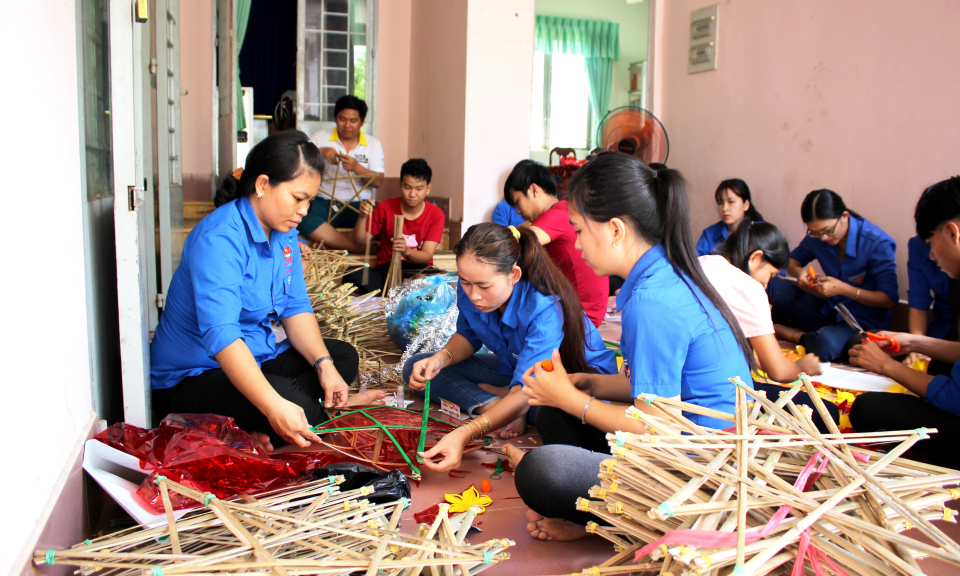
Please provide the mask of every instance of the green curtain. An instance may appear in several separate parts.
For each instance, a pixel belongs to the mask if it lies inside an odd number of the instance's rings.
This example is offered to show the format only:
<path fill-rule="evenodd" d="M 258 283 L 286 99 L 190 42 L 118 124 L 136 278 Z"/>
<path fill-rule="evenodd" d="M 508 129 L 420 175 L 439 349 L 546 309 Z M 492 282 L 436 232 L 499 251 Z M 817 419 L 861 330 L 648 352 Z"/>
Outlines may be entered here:
<path fill-rule="evenodd" d="M 535 24 L 535 50 L 548 54 L 552 53 L 579 55 L 585 57 L 585 67 L 590 87 L 590 103 L 597 123 L 608 111 L 613 69 L 613 60 L 620 59 L 619 23 L 536 15 Z"/>
<path fill-rule="evenodd" d="M 252 0 L 236 0 L 237 14 L 236 45 L 236 63 L 235 68 L 237 92 L 237 130 L 241 131 L 246 129 L 245 112 L 243 101 L 243 94 L 240 79 L 240 69 L 239 58 L 248 24 Z"/>

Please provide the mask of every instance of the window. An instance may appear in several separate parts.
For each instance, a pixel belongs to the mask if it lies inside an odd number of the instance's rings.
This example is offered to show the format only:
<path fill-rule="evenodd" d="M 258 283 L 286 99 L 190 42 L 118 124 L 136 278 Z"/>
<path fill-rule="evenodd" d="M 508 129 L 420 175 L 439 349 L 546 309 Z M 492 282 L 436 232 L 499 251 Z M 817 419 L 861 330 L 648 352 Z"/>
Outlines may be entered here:
<path fill-rule="evenodd" d="M 549 150 L 555 147 L 587 149 L 592 148 L 592 116 L 589 99 L 589 85 L 583 56 L 562 54 L 547 54 L 537 51 L 534 55 L 531 138 L 531 147 L 535 150 Z"/>
<path fill-rule="evenodd" d="M 335 101 L 348 93 L 366 100 L 367 26 L 367 0 L 306 0 L 305 30 L 304 119 L 310 121 L 334 121 L 333 112 Z"/>

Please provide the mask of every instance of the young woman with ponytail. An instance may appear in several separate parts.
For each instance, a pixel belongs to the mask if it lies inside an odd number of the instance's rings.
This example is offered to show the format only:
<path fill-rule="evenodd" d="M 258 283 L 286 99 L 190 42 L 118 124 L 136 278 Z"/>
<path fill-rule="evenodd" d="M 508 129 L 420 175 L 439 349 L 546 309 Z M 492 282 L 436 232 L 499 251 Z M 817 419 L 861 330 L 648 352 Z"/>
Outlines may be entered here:
<path fill-rule="evenodd" d="M 652 170 L 634 157 L 619 153 L 602 153 L 579 170 L 568 185 L 569 217 L 578 235 L 578 247 L 587 263 L 601 276 L 619 275 L 626 280 L 617 298 L 623 328 L 621 342 L 624 371 L 618 375 L 570 374 L 557 358 L 551 373 L 536 365 L 524 375 L 524 393 L 530 397 L 530 406 L 554 406 L 575 419 L 563 445 L 543 435 L 544 445 L 521 458 L 512 446 L 508 451 L 516 467 L 515 480 L 518 492 L 530 509 L 528 530 L 536 538 L 568 540 L 586 536 L 583 526 L 593 517 L 574 508 L 577 497 L 586 497 L 596 478 L 600 462 L 610 456 L 605 434 L 620 430 L 643 434 L 646 426 L 624 415 L 629 402 L 644 412 L 662 415 L 657 409 L 635 399 L 646 392 L 733 414 L 736 387 L 728 378 L 738 377 L 750 386 L 750 347 L 732 313 L 704 275 L 696 256 L 691 233 L 685 181 L 678 171 L 670 169 Z M 696 424 L 712 428 L 727 428 L 727 421 L 684 412 Z"/>
<path fill-rule="evenodd" d="M 455 402 L 467 413 L 479 416 L 473 422 L 450 433 L 424 456 L 427 468 L 445 470 L 458 464 L 465 444 L 474 436 L 507 426 L 500 436 L 511 437 L 525 431 L 528 398 L 520 393 L 521 377 L 532 366 L 552 357 L 555 348 L 572 371 L 611 374 L 617 372 L 614 352 L 606 349 L 596 329 L 586 316 L 571 284 L 548 256 L 532 231 L 490 223 L 471 226 L 455 248 L 459 278 L 457 331 L 437 353 L 416 355 L 405 363 L 403 377 L 414 390 L 424 390 L 426 380 L 431 380 L 431 397 Z M 442 455 L 442 461 L 435 465 L 429 459 Z M 483 344 L 492 352 L 477 354 Z"/>
<path fill-rule="evenodd" d="M 736 231 L 741 223 L 746 219 L 759 223 L 763 218 L 753 203 L 750 189 L 744 180 L 737 178 L 722 180 L 715 192 L 715 198 L 720 219 L 721 220 L 703 230 L 702 234 L 696 246 L 698 256 L 712 254 L 717 247 L 725 242 L 729 235 Z"/>
<path fill-rule="evenodd" d="M 846 324 L 835 309 L 838 304 L 843 303 L 865 330 L 874 331 L 888 329 L 891 320 L 892 310 L 899 300 L 895 258 L 896 243 L 887 233 L 846 206 L 842 198 L 834 191 L 823 189 L 810 192 L 801 204 L 801 217 L 807 228 L 806 236 L 791 253 L 787 273 L 799 280 L 796 286 L 782 278 L 775 278 L 769 284 L 768 293 L 776 321 L 778 337 L 800 344 L 826 361 L 833 361 L 843 356 L 856 332 Z M 816 259 L 824 274 L 814 278 L 803 268 Z"/>
<path fill-rule="evenodd" d="M 769 304 L 765 290 L 770 280 L 788 265 L 790 252 L 786 239 L 775 225 L 764 222 L 754 222 L 746 217 L 724 243 L 717 247 L 712 255 L 701 256 L 699 260 L 705 274 L 734 314 L 758 361 L 758 367 L 766 373 L 767 378 L 776 382 L 789 383 L 796 381 L 800 373 L 817 376 L 821 373 L 818 356 L 811 353 L 793 362 L 785 357 L 776 338 Z M 784 388 L 777 384 L 754 381 L 754 388 L 763 392 L 775 402 Z M 794 402 L 815 408 L 807 393 L 801 392 L 794 397 Z M 814 410 L 813 419 L 819 430 L 825 433 L 829 431 L 822 417 Z M 839 420 L 839 413 L 835 406 L 827 402 L 827 408 L 835 422 Z"/>

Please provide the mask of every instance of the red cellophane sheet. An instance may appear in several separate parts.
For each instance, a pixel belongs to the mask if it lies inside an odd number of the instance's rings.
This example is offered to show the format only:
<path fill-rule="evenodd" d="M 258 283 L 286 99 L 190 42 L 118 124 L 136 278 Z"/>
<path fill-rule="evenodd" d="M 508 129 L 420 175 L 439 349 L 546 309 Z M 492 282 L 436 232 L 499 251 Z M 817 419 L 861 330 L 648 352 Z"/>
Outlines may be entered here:
<path fill-rule="evenodd" d="M 209 414 L 169 414 L 156 429 L 148 430 L 124 423 L 115 424 L 96 436 L 96 440 L 140 459 L 141 469 L 152 471 L 137 491 L 138 496 L 158 512 L 163 512 L 163 504 L 154 478 L 161 476 L 201 492 L 211 492 L 219 499 L 227 499 L 242 494 L 254 494 L 310 480 L 314 469 L 342 459 L 322 452 L 293 452 L 272 456 L 255 445 L 250 435 L 235 426 L 232 418 Z M 196 502 L 170 491 L 169 495 L 174 510 L 198 506 Z"/>

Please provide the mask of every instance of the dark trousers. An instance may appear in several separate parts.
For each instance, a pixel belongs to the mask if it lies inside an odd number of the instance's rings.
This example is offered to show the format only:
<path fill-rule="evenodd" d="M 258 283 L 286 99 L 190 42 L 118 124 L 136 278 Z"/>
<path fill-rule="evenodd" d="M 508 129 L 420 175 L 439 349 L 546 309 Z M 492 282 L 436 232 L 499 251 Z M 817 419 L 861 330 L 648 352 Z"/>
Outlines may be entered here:
<path fill-rule="evenodd" d="M 796 327 L 806 332 L 801 338 L 800 343 L 808 352 L 816 354 L 824 361 L 849 361 L 848 353 L 851 346 L 859 342 L 853 329 L 844 322 L 838 322 L 834 313 L 827 315 L 821 311 L 827 300 L 815 296 L 795 286 L 783 278 L 776 277 L 770 281 L 767 291 L 773 310 L 774 321 L 780 323 Z M 865 330 L 877 327 L 865 326 Z"/>
<path fill-rule="evenodd" d="M 233 385 L 222 369 L 216 368 L 182 380 L 171 388 L 153 390 L 154 411 L 158 421 L 170 413 L 210 413 L 232 417 L 238 427 L 247 432 L 263 432 L 269 435 L 273 443 L 285 443 L 273 430 L 267 417 Z M 319 378 L 312 365 L 296 349 L 290 348 L 273 359 L 262 363 L 261 370 L 266 379 L 281 397 L 303 408 L 308 421 L 312 426 L 327 420 L 322 405 L 324 393 L 320 385 Z M 348 384 L 358 375 L 359 357 L 354 347 L 345 341 L 323 339 L 338 372 Z"/>
<path fill-rule="evenodd" d="M 369 269 L 368 278 L 368 282 L 364 284 L 362 280 L 363 269 L 347 274 L 342 281 L 351 283 L 358 287 L 356 294 L 360 295 L 383 289 L 391 263 L 385 263 Z M 428 275 L 443 272 L 433 267 L 421 264 L 417 264 L 408 262 L 402 262 L 402 278 L 406 280 L 420 273 L 425 273 Z"/>
<path fill-rule="evenodd" d="M 824 420 L 820 415 L 810 397 L 806 392 L 800 391 L 793 397 L 793 403 L 799 406 L 804 405 L 810 407 L 813 411 L 812 416 L 812 420 L 820 433 L 824 434 L 831 433 Z M 762 392 L 770 402 L 778 402 L 780 393 L 789 389 L 778 385 L 754 382 L 754 389 L 758 392 Z M 839 411 L 834 403 L 827 401 L 822 402 L 835 424 L 839 423 Z"/>
<path fill-rule="evenodd" d="M 580 419 L 556 408 L 541 406 L 538 410 L 536 423 L 544 445 L 527 453 L 518 466 L 514 476 L 516 488 L 524 503 L 534 511 L 547 518 L 559 518 L 582 525 L 599 519 L 591 514 L 576 510 L 577 497 L 588 498 L 590 487 L 601 484 L 598 478 L 601 462 L 611 456 L 604 432 L 592 426 L 581 424 Z"/>
<path fill-rule="evenodd" d="M 930 434 L 930 439 L 917 442 L 910 451 L 926 456 L 933 463 L 955 469 L 960 469 L 960 453 L 956 450 L 960 442 L 960 417 L 927 403 L 924 399 L 906 394 L 871 392 L 858 396 L 852 405 L 850 413 L 851 424 L 858 433 L 885 431 L 912 430 L 919 428 L 936 428 L 939 432 Z"/>

